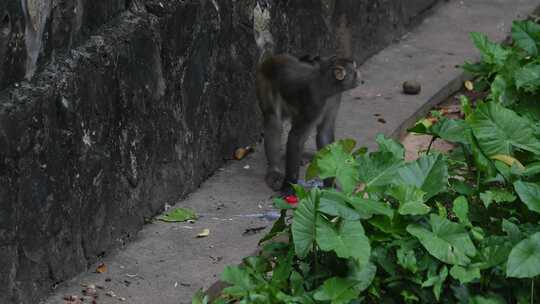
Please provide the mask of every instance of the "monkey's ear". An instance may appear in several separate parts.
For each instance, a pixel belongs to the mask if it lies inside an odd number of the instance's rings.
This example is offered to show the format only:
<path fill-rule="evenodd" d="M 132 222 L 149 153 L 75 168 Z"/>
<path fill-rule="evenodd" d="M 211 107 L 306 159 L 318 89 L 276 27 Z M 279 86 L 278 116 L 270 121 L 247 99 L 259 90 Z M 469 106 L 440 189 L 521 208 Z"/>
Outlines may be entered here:
<path fill-rule="evenodd" d="M 334 75 L 337 80 L 341 81 L 345 79 L 347 73 L 345 68 L 343 66 L 337 65 L 334 68 Z"/>

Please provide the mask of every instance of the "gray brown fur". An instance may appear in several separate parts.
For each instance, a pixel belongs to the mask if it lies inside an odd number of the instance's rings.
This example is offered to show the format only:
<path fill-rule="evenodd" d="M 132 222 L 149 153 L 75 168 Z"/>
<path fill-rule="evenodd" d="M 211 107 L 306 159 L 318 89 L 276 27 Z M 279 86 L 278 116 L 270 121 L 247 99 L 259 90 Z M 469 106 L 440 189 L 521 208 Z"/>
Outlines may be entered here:
<path fill-rule="evenodd" d="M 266 182 L 272 189 L 285 191 L 290 188 L 290 184 L 297 183 L 301 158 L 305 142 L 313 128 L 317 127 L 317 150 L 334 141 L 335 134 L 335 122 L 341 100 L 341 93 L 357 86 L 359 79 L 355 62 L 347 59 L 339 59 L 335 57 L 324 58 L 305 56 L 301 59 L 285 54 L 269 57 L 262 61 L 257 70 L 256 88 L 260 106 L 264 119 L 265 150 L 268 161 L 268 168 L 266 176 Z M 280 172 L 280 156 L 281 136 L 283 129 L 283 120 L 288 117 L 291 121 L 291 128 L 287 139 L 285 176 Z"/>

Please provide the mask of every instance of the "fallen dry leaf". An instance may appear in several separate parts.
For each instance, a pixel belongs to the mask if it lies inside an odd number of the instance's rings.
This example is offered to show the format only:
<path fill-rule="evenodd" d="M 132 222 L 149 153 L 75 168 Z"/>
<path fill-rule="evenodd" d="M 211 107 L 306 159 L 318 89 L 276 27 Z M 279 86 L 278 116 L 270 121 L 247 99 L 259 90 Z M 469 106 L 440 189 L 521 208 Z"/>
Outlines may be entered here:
<path fill-rule="evenodd" d="M 112 298 L 116 297 L 116 295 L 113 291 L 109 291 L 105 293 L 107 294 L 106 295 L 110 297 L 114 297 Z"/>
<path fill-rule="evenodd" d="M 244 148 L 239 148 L 235 151 L 234 156 L 234 157 L 236 160 L 240 160 L 242 159 L 246 156 L 253 151 L 253 148 L 249 146 L 248 146 Z"/>
<path fill-rule="evenodd" d="M 107 267 L 105 263 L 101 263 L 97 266 L 96 271 L 98 273 L 104 273 L 108 271 Z"/>
<path fill-rule="evenodd" d="M 210 230 L 206 228 L 204 229 L 198 234 L 197 233 L 197 238 L 203 238 L 209 236 L 210 232 Z"/>
<path fill-rule="evenodd" d="M 468 80 L 464 82 L 464 84 L 465 88 L 469 91 L 473 91 L 474 89 L 474 85 L 472 81 Z"/>

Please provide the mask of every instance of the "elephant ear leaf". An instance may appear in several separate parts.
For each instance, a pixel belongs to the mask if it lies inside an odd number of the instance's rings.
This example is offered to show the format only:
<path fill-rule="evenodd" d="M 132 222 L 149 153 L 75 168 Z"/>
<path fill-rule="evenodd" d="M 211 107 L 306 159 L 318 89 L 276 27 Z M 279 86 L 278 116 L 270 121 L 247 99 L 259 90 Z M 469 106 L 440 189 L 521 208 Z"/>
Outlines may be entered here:
<path fill-rule="evenodd" d="M 467 122 L 470 126 L 475 137 L 478 141 L 479 146 L 485 155 L 489 157 L 497 155 L 513 155 L 516 148 L 525 150 L 536 153 L 540 153 L 537 142 L 538 140 L 534 135 L 534 129 L 530 122 L 513 111 L 504 107 L 498 103 L 491 102 L 480 104 L 476 110 L 467 118 Z"/>
<path fill-rule="evenodd" d="M 430 218 L 431 230 L 425 228 L 415 224 L 410 224 L 407 228 L 407 232 L 418 239 L 424 248 L 434 257 L 445 263 L 455 265 L 466 266 L 471 262 L 470 258 L 475 256 L 477 251 L 467 231 L 463 225 L 452 222 L 445 218 L 432 214 Z"/>
<path fill-rule="evenodd" d="M 408 185 L 413 186 L 425 192 L 424 201 L 426 201 L 430 198 L 445 190 L 448 183 L 448 169 L 443 155 L 439 154 L 432 154 L 423 156 L 414 162 L 409 163 L 398 170 L 398 175 L 393 182 L 398 186 L 403 185 Z"/>
<path fill-rule="evenodd" d="M 298 208 L 294 211 L 294 220 L 292 224 L 292 234 L 295 250 L 295 251 L 299 257 L 304 257 L 311 251 L 316 235 L 316 230 L 317 210 L 320 196 L 320 192 L 312 189 L 306 197 L 300 200 Z"/>
<path fill-rule="evenodd" d="M 535 234 L 517 244 L 512 250 L 508 258 L 506 273 L 508 277 L 525 278 L 532 278 L 540 275 L 540 232 Z"/>
<path fill-rule="evenodd" d="M 534 22 L 528 20 L 526 21 L 514 21 L 512 27 L 512 38 L 517 46 L 526 51 L 528 55 L 533 56 L 537 56 L 539 52 L 538 51 L 538 46 L 540 42 L 540 25 Z"/>

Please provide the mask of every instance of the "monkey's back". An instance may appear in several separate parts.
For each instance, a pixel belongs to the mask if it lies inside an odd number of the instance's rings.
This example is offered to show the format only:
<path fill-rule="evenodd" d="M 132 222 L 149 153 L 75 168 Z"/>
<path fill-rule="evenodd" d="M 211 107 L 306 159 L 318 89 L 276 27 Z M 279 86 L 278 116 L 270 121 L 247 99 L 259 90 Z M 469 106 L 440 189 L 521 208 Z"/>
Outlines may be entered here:
<path fill-rule="evenodd" d="M 311 87 L 317 85 L 315 82 L 319 73 L 318 67 L 308 63 L 300 61 L 295 57 L 285 54 L 271 56 L 263 61 L 259 66 L 257 70 L 257 93 L 262 111 L 275 111 L 282 112 L 287 116 L 293 116 L 299 112 L 311 98 L 310 97 Z"/>

